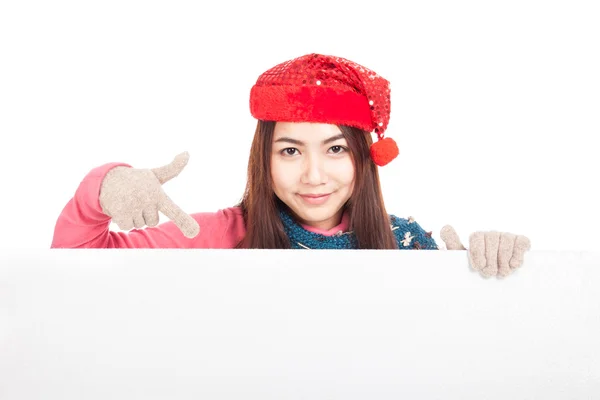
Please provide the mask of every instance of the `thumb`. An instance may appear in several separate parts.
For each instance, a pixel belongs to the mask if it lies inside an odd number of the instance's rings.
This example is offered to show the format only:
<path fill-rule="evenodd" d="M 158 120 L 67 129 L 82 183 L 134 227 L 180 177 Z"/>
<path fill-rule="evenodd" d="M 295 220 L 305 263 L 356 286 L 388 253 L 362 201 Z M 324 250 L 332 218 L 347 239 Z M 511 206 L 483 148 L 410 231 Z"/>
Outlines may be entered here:
<path fill-rule="evenodd" d="M 189 152 L 184 152 L 177 155 L 172 162 L 166 165 L 156 168 L 150 169 L 156 176 L 161 184 L 163 184 L 168 181 L 177 176 L 183 169 L 187 165 L 189 158 Z"/>
<path fill-rule="evenodd" d="M 445 243 L 448 250 L 466 250 L 466 249 L 461 242 L 458 235 L 452 226 L 446 224 L 441 230 L 440 235 L 442 239 Z"/>

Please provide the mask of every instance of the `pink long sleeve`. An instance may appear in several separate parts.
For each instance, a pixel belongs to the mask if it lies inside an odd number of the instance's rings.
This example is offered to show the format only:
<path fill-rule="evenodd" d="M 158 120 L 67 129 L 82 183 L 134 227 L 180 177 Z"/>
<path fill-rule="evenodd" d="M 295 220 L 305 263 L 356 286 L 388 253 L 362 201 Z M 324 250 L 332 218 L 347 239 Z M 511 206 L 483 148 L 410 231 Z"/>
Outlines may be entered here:
<path fill-rule="evenodd" d="M 75 193 L 74 197 L 70 199 L 60 214 L 56 223 L 51 248 L 233 248 L 243 237 L 245 233 L 245 227 L 240 208 L 234 207 L 226 208 L 213 213 L 196 213 L 190 215 L 199 223 L 200 233 L 194 238 L 186 238 L 171 220 L 151 228 L 135 229 L 128 232 L 116 232 L 110 230 L 111 218 L 103 213 L 99 201 L 100 188 L 102 181 L 108 171 L 115 166 L 131 166 L 124 163 L 109 163 L 93 169 L 82 180 Z"/>

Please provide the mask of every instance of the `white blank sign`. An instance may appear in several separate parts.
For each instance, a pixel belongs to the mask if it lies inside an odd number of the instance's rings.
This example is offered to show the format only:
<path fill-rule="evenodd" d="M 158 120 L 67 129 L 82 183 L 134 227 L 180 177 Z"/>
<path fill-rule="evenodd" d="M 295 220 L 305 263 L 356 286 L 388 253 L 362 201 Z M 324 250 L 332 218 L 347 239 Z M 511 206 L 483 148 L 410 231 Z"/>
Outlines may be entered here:
<path fill-rule="evenodd" d="M 362 251 L 130 250 L 19 250 L 0 254 L 0 398 L 4 400 L 39 399 L 145 399 L 513 399 L 600 399 L 600 254 L 589 252 L 527 252 L 523 267 L 504 279 L 484 278 L 469 268 L 466 251 Z"/>

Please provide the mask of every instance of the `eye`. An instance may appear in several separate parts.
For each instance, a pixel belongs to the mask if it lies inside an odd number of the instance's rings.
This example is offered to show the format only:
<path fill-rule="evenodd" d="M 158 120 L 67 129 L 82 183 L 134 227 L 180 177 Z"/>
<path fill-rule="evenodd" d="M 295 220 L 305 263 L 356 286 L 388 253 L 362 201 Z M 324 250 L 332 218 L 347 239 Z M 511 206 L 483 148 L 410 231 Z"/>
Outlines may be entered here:
<path fill-rule="evenodd" d="M 336 145 L 337 146 L 333 146 L 329 149 L 335 154 L 338 154 L 343 152 L 347 150 L 346 148 L 342 146 Z"/>
<path fill-rule="evenodd" d="M 294 156 L 299 151 L 295 148 L 284 148 L 280 153 L 285 156 Z"/>

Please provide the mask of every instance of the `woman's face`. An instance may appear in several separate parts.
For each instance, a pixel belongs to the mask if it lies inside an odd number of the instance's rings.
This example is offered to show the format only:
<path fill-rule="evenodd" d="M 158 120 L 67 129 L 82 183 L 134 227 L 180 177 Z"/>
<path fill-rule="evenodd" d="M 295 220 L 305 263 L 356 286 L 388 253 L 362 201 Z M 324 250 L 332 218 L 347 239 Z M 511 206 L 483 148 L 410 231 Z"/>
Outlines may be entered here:
<path fill-rule="evenodd" d="M 274 192 L 296 215 L 302 223 L 322 229 L 330 229 L 340 223 L 344 205 L 350 197 L 353 191 L 355 175 L 354 167 L 347 143 L 338 127 L 330 124 L 277 122 L 275 126 L 272 148 L 271 167 Z"/>

